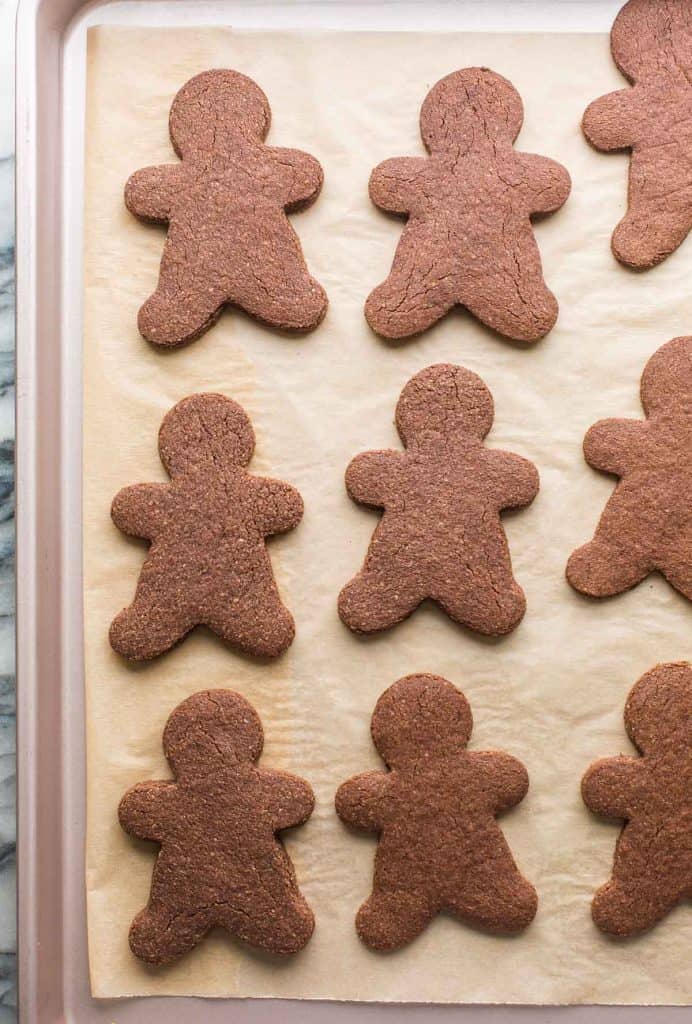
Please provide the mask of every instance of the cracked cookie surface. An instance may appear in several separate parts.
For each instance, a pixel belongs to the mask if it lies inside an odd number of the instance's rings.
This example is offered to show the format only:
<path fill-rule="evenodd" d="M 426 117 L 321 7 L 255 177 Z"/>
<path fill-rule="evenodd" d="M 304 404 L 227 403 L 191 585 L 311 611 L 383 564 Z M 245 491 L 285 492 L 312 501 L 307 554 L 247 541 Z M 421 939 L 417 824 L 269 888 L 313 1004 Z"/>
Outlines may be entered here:
<path fill-rule="evenodd" d="M 517 627 L 527 606 L 522 589 L 514 579 L 508 545 L 500 518 L 501 510 L 529 505 L 539 491 L 538 473 L 531 462 L 515 454 L 485 447 L 483 441 L 492 426 L 494 411 L 492 396 L 482 380 L 470 370 L 449 364 L 436 364 L 418 373 L 406 385 L 397 404 L 396 421 L 405 451 L 383 450 L 359 454 L 346 471 L 346 487 L 353 501 L 385 510 L 374 533 L 361 571 L 340 593 L 338 607 L 343 622 L 356 632 L 369 633 L 388 628 L 408 617 L 427 597 L 437 602 L 450 618 L 483 634 L 502 635 Z"/>
<path fill-rule="evenodd" d="M 389 770 L 358 775 L 344 783 L 336 794 L 336 812 L 348 825 L 379 834 L 372 893 L 357 913 L 356 927 L 361 940 L 375 950 L 394 950 L 412 941 L 439 912 L 445 911 L 467 922 L 496 932 L 516 932 L 526 927 L 535 916 L 537 905 L 536 889 L 520 874 L 495 816 L 521 802 L 528 789 L 528 776 L 523 764 L 510 755 L 496 751 L 470 752 L 466 749 L 472 730 L 472 712 L 464 695 L 447 680 L 427 673 L 403 678 L 391 686 L 378 700 L 370 725 L 374 744 Z"/>
<path fill-rule="evenodd" d="M 611 32 L 611 51 L 617 67 L 634 86 L 601 97 L 587 108 L 582 123 L 585 136 L 594 147 L 602 151 L 631 150 L 627 212 L 614 231 L 612 238 L 613 253 L 620 262 L 635 269 L 646 269 L 660 263 L 684 241 L 692 226 L 692 5 L 686 0 L 629 0 L 617 16 Z"/>
<path fill-rule="evenodd" d="M 637 585 L 652 572 L 659 571 L 680 594 L 692 601 L 692 371 L 692 337 L 679 337 L 663 345 L 649 360 L 641 378 L 641 398 L 646 420 L 606 419 L 591 427 L 584 440 L 585 461 L 598 470 L 621 478 L 601 515 L 593 540 L 574 551 L 565 570 L 571 586 L 588 596 L 600 598 L 616 595 Z"/>
<path fill-rule="evenodd" d="M 465 306 L 478 320 L 509 338 L 531 343 L 549 333 L 557 318 L 558 304 L 545 282 L 530 217 L 554 212 L 565 203 L 572 186 L 566 169 L 551 159 L 515 151 L 513 145 L 523 122 L 523 106 L 518 93 L 507 80 L 485 68 L 468 68 L 446 76 L 431 89 L 421 108 L 420 127 L 429 158 L 392 158 L 375 167 L 369 185 L 371 200 L 383 210 L 408 217 L 388 278 L 368 297 L 364 311 L 369 325 L 381 336 L 395 340 L 424 332 L 456 305 Z"/>
<path fill-rule="evenodd" d="M 327 296 L 317 281 L 309 275 L 299 240 L 285 213 L 303 208 L 315 201 L 323 182 L 322 168 L 316 159 L 300 150 L 270 147 L 263 143 L 270 126 L 270 109 L 266 96 L 252 80 L 234 70 L 210 70 L 194 77 L 177 93 L 170 112 L 170 136 L 180 163 L 146 168 L 133 174 L 125 187 L 125 202 L 129 210 L 143 220 L 169 224 L 156 290 L 139 310 L 138 325 L 142 336 L 156 345 L 175 348 L 200 336 L 216 321 L 224 306 L 231 303 L 272 327 L 292 331 L 309 331 L 318 325 L 327 310 Z"/>
<path fill-rule="evenodd" d="M 206 625 L 234 647 L 255 656 L 276 657 L 291 644 L 295 632 L 293 618 L 280 599 L 265 541 L 268 536 L 293 529 L 302 519 L 303 503 L 298 491 L 285 482 L 251 475 L 246 469 L 256 445 L 252 425 L 241 406 L 220 394 L 197 394 L 180 401 L 164 418 L 159 434 L 159 455 L 172 480 L 168 483 L 137 484 L 122 489 L 114 499 L 111 512 L 114 523 L 123 532 L 152 542 L 141 571 L 133 602 L 114 619 L 109 632 L 112 649 L 130 660 L 151 659 L 168 650 L 197 625 Z"/>
<path fill-rule="evenodd" d="M 648 930 L 682 900 L 692 897 L 692 668 L 687 662 L 658 665 L 639 680 L 626 701 L 624 719 L 628 735 L 642 756 L 621 756 L 602 759 L 590 767 L 581 783 L 584 802 L 597 814 L 626 821 L 616 845 L 611 879 L 596 893 L 591 907 L 595 924 L 606 933 L 626 937 Z"/>
<path fill-rule="evenodd" d="M 263 729 L 256 711 L 243 697 L 226 689 L 197 693 L 180 704 L 169 717 L 163 736 L 163 748 L 174 775 L 174 781 L 149 781 L 133 786 L 124 796 L 119 807 L 119 820 L 124 830 L 133 836 L 161 844 L 153 872 L 148 905 L 132 921 L 129 938 L 134 955 L 151 964 L 167 964 L 191 950 L 212 928 L 219 927 L 260 950 L 282 955 L 297 953 L 310 939 L 314 926 L 313 914 L 298 887 L 293 866 L 276 833 L 308 821 L 314 806 L 313 792 L 305 780 L 285 772 L 257 768 L 263 744 Z"/>

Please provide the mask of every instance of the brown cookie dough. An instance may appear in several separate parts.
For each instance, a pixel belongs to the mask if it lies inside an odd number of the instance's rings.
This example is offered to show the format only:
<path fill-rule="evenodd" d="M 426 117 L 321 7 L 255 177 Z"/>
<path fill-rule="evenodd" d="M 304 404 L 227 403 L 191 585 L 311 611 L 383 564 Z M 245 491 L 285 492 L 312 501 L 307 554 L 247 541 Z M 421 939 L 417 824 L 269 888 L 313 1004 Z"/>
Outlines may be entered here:
<path fill-rule="evenodd" d="M 692 899 L 692 667 L 687 663 L 671 663 L 657 666 L 640 678 L 627 699 L 624 718 L 628 735 L 643 757 L 621 756 L 598 760 L 585 774 L 581 789 L 586 805 L 597 814 L 626 820 L 616 846 L 611 880 L 597 892 L 592 904 L 593 920 L 602 931 L 619 936 L 630 936 L 651 928 L 683 899 Z"/>
<path fill-rule="evenodd" d="M 196 394 L 181 401 L 164 417 L 159 434 L 159 451 L 172 483 L 139 484 L 123 488 L 114 499 L 111 512 L 115 525 L 125 533 L 151 541 L 151 547 L 140 574 L 133 602 L 115 618 L 109 631 L 113 650 L 131 660 L 150 659 L 168 650 L 198 624 L 204 624 L 238 649 L 256 656 L 278 657 L 294 638 L 294 620 L 281 601 L 266 548 L 265 537 L 295 528 L 303 516 L 302 498 L 292 486 L 277 480 L 252 476 L 246 470 L 254 452 L 254 432 L 245 411 L 235 402 L 219 394 Z"/>
<path fill-rule="evenodd" d="M 225 690 L 209 690 L 186 699 L 169 717 L 163 736 L 164 751 L 176 780 L 138 783 L 125 794 L 118 808 L 122 829 L 134 836 L 161 844 L 153 872 L 148 906 L 134 918 L 129 935 L 132 952 L 151 964 L 165 964 L 188 952 L 214 927 L 224 928 L 232 935 L 262 950 L 283 955 L 295 953 L 308 943 L 314 928 L 314 916 L 299 890 L 293 866 L 276 832 L 304 823 L 312 813 L 315 798 L 307 782 L 287 773 L 256 768 L 263 746 L 262 724 L 254 708 L 241 695 Z"/>
<path fill-rule="evenodd" d="M 383 450 L 357 455 L 346 472 L 346 486 L 352 500 L 384 510 L 360 572 L 340 593 L 338 607 L 343 622 L 356 632 L 369 633 L 395 625 L 411 614 L 426 597 L 435 600 L 452 619 L 486 635 L 502 635 L 517 627 L 525 611 L 525 595 L 513 577 L 509 550 L 499 514 L 501 510 L 529 505 L 539 490 L 538 474 L 532 463 L 514 454 L 482 445 L 495 417 L 492 396 L 479 376 L 464 368 L 441 363 L 421 371 L 406 384 L 396 408 L 396 423 L 406 451 Z"/>
<path fill-rule="evenodd" d="M 688 0 L 629 0 L 618 14 L 611 33 L 611 52 L 619 69 L 634 86 L 603 96 L 588 107 L 583 118 L 583 131 L 589 142 L 601 151 L 631 150 L 627 212 L 612 235 L 612 251 L 620 262 L 636 269 L 645 269 L 660 263 L 682 243 L 692 226 L 692 6 Z"/>
<path fill-rule="evenodd" d="M 692 337 L 679 337 L 665 344 L 649 359 L 641 379 L 641 399 L 647 420 L 611 419 L 600 421 L 589 430 L 584 441 L 585 460 L 594 468 L 621 478 L 602 515 L 593 540 L 575 551 L 567 564 L 567 578 L 574 588 L 594 598 L 616 595 L 638 584 L 653 571 L 659 571 L 681 594 L 692 601 Z"/>
<path fill-rule="evenodd" d="M 309 206 L 319 194 L 323 179 L 322 169 L 315 158 L 298 150 L 265 146 L 264 141 L 270 126 L 270 109 L 266 96 L 252 80 L 233 70 L 209 70 L 191 79 L 178 92 L 171 107 L 169 127 L 173 147 L 182 162 L 139 170 L 127 181 L 124 198 L 128 209 L 142 220 L 169 224 L 157 289 L 139 310 L 138 326 L 143 337 L 157 345 L 172 347 L 188 343 L 206 331 L 216 320 L 226 304 L 235 304 L 252 316 L 276 328 L 305 332 L 317 326 L 327 310 L 327 296 L 317 281 L 309 275 L 299 240 L 285 213 Z"/>
<path fill-rule="evenodd" d="M 444 77 L 430 90 L 421 108 L 420 129 L 429 158 L 391 158 L 374 169 L 370 181 L 370 197 L 380 209 L 408 217 L 388 278 L 370 294 L 364 310 L 369 325 L 380 335 L 393 340 L 418 334 L 437 322 L 455 305 L 464 306 L 483 323 L 511 339 L 532 342 L 548 334 L 557 319 L 558 303 L 544 282 L 539 251 L 532 231 L 531 216 L 557 211 L 567 199 L 572 185 L 566 169 L 545 157 L 516 152 L 512 147 L 523 122 L 522 100 L 510 82 L 486 68 L 467 68 Z"/>
<path fill-rule="evenodd" d="M 529 788 L 525 766 L 509 755 L 493 751 L 469 753 L 466 749 L 472 730 L 472 714 L 465 696 L 446 680 L 432 674 L 411 675 L 393 684 L 378 700 L 372 719 L 372 737 L 376 748 L 390 770 L 369 772 L 346 781 L 336 793 L 336 812 L 347 824 L 379 834 L 372 893 L 357 913 L 356 927 L 361 940 L 374 949 L 393 950 L 413 940 L 439 912 L 446 911 L 477 926 L 500 932 L 515 932 L 526 927 L 536 915 L 537 897 L 533 886 L 520 874 L 495 816 L 520 802 Z"/>

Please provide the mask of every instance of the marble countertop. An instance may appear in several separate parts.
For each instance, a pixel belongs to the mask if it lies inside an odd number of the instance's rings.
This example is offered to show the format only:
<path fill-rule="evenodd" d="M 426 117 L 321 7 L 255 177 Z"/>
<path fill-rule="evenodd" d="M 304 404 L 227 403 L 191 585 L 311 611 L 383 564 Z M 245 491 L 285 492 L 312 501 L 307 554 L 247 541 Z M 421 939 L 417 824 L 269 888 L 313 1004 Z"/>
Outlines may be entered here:
<path fill-rule="evenodd" d="M 16 0 L 0 0 L 0 699 L 0 1024 L 16 1021 L 16 970 L 15 737 L 14 609 L 14 300 L 14 26 Z"/>

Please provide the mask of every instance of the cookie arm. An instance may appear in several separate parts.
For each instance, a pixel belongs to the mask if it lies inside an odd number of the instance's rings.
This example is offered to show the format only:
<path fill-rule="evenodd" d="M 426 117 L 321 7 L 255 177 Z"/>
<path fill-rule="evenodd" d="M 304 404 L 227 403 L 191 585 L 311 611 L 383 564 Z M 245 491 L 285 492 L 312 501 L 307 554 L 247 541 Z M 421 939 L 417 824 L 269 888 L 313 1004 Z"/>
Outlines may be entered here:
<path fill-rule="evenodd" d="M 379 450 L 358 454 L 350 463 L 345 474 L 345 483 L 348 494 L 356 502 L 378 508 L 383 508 L 388 498 L 389 486 L 394 468 L 403 456 L 394 450 Z"/>
<path fill-rule="evenodd" d="M 151 540 L 159 530 L 164 517 L 165 500 L 170 484 L 135 484 L 122 489 L 114 498 L 111 508 L 111 516 L 114 523 L 120 530 L 129 535 Z"/>
<path fill-rule="evenodd" d="M 382 826 L 382 803 L 389 781 L 389 773 L 376 771 L 355 776 L 343 783 L 337 791 L 335 799 L 335 809 L 342 821 L 356 828 L 368 831 L 378 831 Z"/>
<path fill-rule="evenodd" d="M 507 509 L 523 507 L 531 503 L 538 493 L 540 484 L 538 471 L 532 462 L 514 453 L 496 450 L 487 450 L 492 488 L 499 503 L 499 509 Z"/>
<path fill-rule="evenodd" d="M 316 158 L 300 150 L 285 148 L 270 148 L 270 152 L 281 184 L 282 199 L 285 209 L 290 212 L 310 205 L 317 197 L 322 188 L 324 177 L 321 165 Z"/>
<path fill-rule="evenodd" d="M 288 483 L 270 478 L 252 478 L 253 496 L 256 503 L 254 517 L 258 527 L 265 536 L 286 532 L 296 527 L 302 519 L 304 511 L 304 503 L 298 490 Z"/>
<path fill-rule="evenodd" d="M 592 467 L 601 471 L 621 476 L 632 466 L 638 462 L 647 424 L 643 421 L 623 419 L 607 419 L 598 422 L 590 428 L 584 438 L 583 447 L 585 459 Z"/>
<path fill-rule="evenodd" d="M 183 181 L 183 172 L 180 165 L 171 164 L 145 168 L 134 173 L 127 181 L 124 194 L 125 203 L 129 211 L 144 220 L 159 223 L 164 223 L 170 220 L 174 201 Z"/>
<path fill-rule="evenodd" d="M 400 214 L 409 213 L 417 192 L 417 180 L 426 166 L 426 159 L 401 157 L 386 160 L 373 169 L 369 182 L 369 195 L 374 204 L 385 211 Z"/>
<path fill-rule="evenodd" d="M 530 154 L 521 154 L 518 158 L 522 167 L 525 186 L 529 191 L 531 214 L 545 214 L 555 212 L 566 202 L 571 190 L 571 179 L 567 169 L 557 162 L 546 157 Z"/>
<path fill-rule="evenodd" d="M 629 817 L 633 796 L 637 789 L 643 782 L 646 769 L 640 758 L 623 756 L 598 760 L 588 769 L 582 780 L 581 790 L 584 803 L 595 813 L 606 817 L 623 818 Z"/>
<path fill-rule="evenodd" d="M 129 834 L 141 839 L 161 842 L 165 838 L 167 821 L 171 815 L 175 816 L 174 806 L 178 789 L 174 782 L 156 781 L 148 781 L 136 785 L 126 792 L 119 804 L 118 815 L 121 826 Z"/>
<path fill-rule="evenodd" d="M 484 787 L 492 794 L 494 813 L 498 813 L 514 806 L 521 802 L 529 789 L 529 780 L 526 768 L 519 760 L 506 753 L 493 751 L 471 753 L 472 760 L 480 770 Z"/>
<path fill-rule="evenodd" d="M 273 828 L 277 831 L 301 825 L 312 815 L 315 802 L 313 790 L 307 782 L 301 778 L 285 772 L 277 771 L 261 771 L 265 785 L 267 806 L 273 821 Z"/>
<path fill-rule="evenodd" d="M 627 88 L 605 95 L 591 103 L 584 113 L 582 121 L 582 130 L 589 143 L 597 149 L 604 152 L 629 148 L 636 142 L 635 133 L 635 113 L 636 89 Z"/>

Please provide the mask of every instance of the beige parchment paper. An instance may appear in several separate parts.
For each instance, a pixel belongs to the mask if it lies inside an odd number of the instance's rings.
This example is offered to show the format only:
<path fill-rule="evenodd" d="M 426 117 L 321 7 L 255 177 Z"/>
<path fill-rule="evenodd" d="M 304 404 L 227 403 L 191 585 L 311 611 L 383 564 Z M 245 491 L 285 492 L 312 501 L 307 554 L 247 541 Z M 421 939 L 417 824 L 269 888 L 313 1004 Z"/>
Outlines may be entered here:
<path fill-rule="evenodd" d="M 602 416 L 639 416 L 638 383 L 645 360 L 668 338 L 692 331 L 692 242 L 646 276 L 628 273 L 610 256 L 609 235 L 624 208 L 627 158 L 593 153 L 578 129 L 587 102 L 622 83 L 610 59 L 605 35 L 310 34 L 100 28 L 89 35 L 84 356 L 84 563 L 88 762 L 87 891 L 91 978 L 94 995 L 181 994 L 429 1001 L 686 1003 L 692 999 L 692 908 L 680 906 L 647 937 L 619 944 L 600 935 L 589 920 L 590 895 L 608 877 L 618 826 L 594 818 L 580 802 L 579 779 L 593 758 L 631 750 L 622 725 L 623 700 L 636 679 L 656 662 L 691 657 L 691 607 L 657 576 L 618 599 L 593 604 L 572 592 L 562 576 L 570 550 L 589 538 L 613 483 L 584 464 L 580 446 L 586 427 Z M 420 338 L 393 347 L 373 337 L 361 312 L 368 291 L 386 275 L 402 225 L 371 206 L 366 187 L 371 167 L 389 156 L 422 153 L 417 112 L 429 86 L 454 68 L 487 64 L 513 81 L 523 97 L 527 117 L 517 146 L 560 159 L 573 174 L 573 192 L 562 212 L 535 225 L 547 277 L 561 304 L 560 322 L 546 340 L 528 349 L 505 342 L 460 310 Z M 305 338 L 283 338 L 233 310 L 193 346 L 168 354 L 155 351 L 137 335 L 136 312 L 156 281 L 164 230 L 141 224 L 124 209 L 121 190 L 129 174 L 141 166 L 174 160 L 167 134 L 168 107 L 176 91 L 193 73 L 218 66 L 238 68 L 262 84 L 273 109 L 270 144 L 300 147 L 318 156 L 326 172 L 324 192 L 313 208 L 294 217 L 310 267 L 330 295 L 330 312 L 320 329 Z M 154 971 L 135 961 L 126 942 L 130 919 L 146 903 L 155 847 L 122 834 L 115 813 L 121 794 L 136 781 L 170 776 L 161 751 L 161 732 L 169 712 L 187 696 L 205 687 L 234 687 L 256 705 L 266 728 L 265 764 L 297 772 L 314 784 L 318 803 L 312 820 L 285 840 L 318 923 L 313 939 L 300 956 L 286 962 L 265 958 L 216 933 L 173 967 Z M 350 502 L 343 487 L 343 470 L 355 452 L 398 444 L 392 413 L 401 388 L 415 371 L 442 359 L 462 363 L 482 375 L 495 397 L 496 421 L 488 441 L 534 460 L 541 472 L 541 493 L 530 509 L 505 519 L 516 573 L 527 594 L 528 613 L 515 634 L 495 643 L 467 633 L 429 606 L 392 631 L 365 642 L 346 631 L 336 615 L 336 593 L 360 565 L 377 516 Z M 439 672 L 464 689 L 475 715 L 473 747 L 508 750 L 527 764 L 532 788 L 502 823 L 519 865 L 539 890 L 536 922 L 520 937 L 497 939 L 441 916 L 409 947 L 388 957 L 369 952 L 356 938 L 353 915 L 370 888 L 375 840 L 346 830 L 333 813 L 333 791 L 349 775 L 380 765 L 369 738 L 369 718 L 377 697 L 396 678 L 415 671 Z M 124 484 L 165 479 L 155 443 L 161 417 L 182 396 L 217 389 L 244 404 L 259 438 L 252 470 L 290 480 L 305 496 L 306 516 L 298 530 L 270 544 L 283 595 L 297 618 L 297 640 L 274 665 L 252 663 L 201 630 L 154 663 L 132 668 L 111 652 L 106 636 L 110 620 L 131 598 L 146 547 L 121 535 L 108 519 L 111 499 Z"/>

